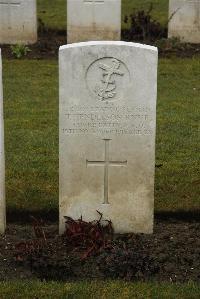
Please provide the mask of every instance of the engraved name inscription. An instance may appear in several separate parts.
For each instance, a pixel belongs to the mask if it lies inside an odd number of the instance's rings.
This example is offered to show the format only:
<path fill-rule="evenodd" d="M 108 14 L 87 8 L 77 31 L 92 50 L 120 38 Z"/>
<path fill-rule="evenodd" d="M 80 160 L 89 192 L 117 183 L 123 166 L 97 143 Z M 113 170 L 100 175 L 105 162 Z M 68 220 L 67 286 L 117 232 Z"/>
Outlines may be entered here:
<path fill-rule="evenodd" d="M 84 3 L 89 4 L 100 4 L 104 3 L 104 0 L 83 0 Z"/>
<path fill-rule="evenodd" d="M 21 1 L 19 0 L 0 0 L 0 6 L 5 9 L 4 13 L 3 14 L 4 17 L 3 20 L 6 20 L 7 28 L 8 30 L 12 30 L 11 19 L 12 21 L 11 14 L 11 10 L 9 9 L 13 8 L 13 10 L 16 8 L 21 6 Z"/>
<path fill-rule="evenodd" d="M 18 6 L 22 3 L 19 1 L 7 0 L 5 1 L 0 1 L 0 5 L 11 5 Z"/>
<path fill-rule="evenodd" d="M 101 134 L 105 135 L 109 134 L 120 135 L 153 135 L 152 125 L 151 127 L 153 116 L 150 108 L 141 106 L 142 107 L 135 107 L 129 108 L 121 106 L 91 106 L 91 107 L 80 105 L 72 106 L 64 111 L 65 127 L 62 128 L 62 132 L 65 134 Z"/>

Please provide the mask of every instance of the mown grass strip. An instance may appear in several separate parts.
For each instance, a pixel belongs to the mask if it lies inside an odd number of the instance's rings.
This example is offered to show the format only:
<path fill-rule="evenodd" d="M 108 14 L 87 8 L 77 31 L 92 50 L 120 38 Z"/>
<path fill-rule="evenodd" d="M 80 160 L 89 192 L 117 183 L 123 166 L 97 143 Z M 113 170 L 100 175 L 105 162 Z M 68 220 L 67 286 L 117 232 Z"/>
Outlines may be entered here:
<path fill-rule="evenodd" d="M 151 283 L 129 283 L 121 281 L 99 282 L 101 281 L 70 283 L 42 282 L 33 281 L 29 282 L 10 282 L 0 283 L 0 298 L 3 299 L 38 298 L 42 299 L 49 298 L 68 299 L 66 298 L 81 299 L 99 298 L 112 299 L 119 299 L 133 298 L 141 299 L 156 298 L 168 299 L 172 298 L 191 299 L 199 298 L 200 290 L 200 286 L 191 282 L 187 284 Z"/>

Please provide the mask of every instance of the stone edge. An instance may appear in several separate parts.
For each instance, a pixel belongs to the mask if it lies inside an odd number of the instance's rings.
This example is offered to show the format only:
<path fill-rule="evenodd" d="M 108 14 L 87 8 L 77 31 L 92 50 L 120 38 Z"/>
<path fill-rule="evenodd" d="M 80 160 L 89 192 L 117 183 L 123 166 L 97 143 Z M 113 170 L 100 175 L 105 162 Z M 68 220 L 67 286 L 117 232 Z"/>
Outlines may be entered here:
<path fill-rule="evenodd" d="M 137 43 L 130 42 L 116 41 L 90 41 L 88 42 L 73 43 L 71 44 L 63 45 L 59 47 L 59 51 L 65 50 L 65 49 L 82 47 L 91 46 L 105 46 L 109 45 L 118 46 L 125 46 L 137 48 L 154 51 L 154 52 L 158 52 L 158 48 L 153 46 Z"/>

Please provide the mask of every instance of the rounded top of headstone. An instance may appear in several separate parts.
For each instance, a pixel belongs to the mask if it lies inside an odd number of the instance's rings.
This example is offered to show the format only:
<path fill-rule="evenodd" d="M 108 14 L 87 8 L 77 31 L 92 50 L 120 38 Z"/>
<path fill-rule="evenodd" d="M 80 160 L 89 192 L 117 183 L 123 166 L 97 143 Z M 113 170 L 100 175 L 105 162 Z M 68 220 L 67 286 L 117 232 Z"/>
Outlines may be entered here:
<path fill-rule="evenodd" d="M 87 42 L 84 42 L 68 44 L 66 45 L 60 46 L 59 51 L 65 50 L 65 49 L 81 47 L 92 46 L 108 46 L 106 45 L 113 46 L 124 46 L 137 48 L 149 50 L 157 52 L 158 50 L 158 48 L 153 46 L 137 43 L 120 41 L 91 41 Z"/>

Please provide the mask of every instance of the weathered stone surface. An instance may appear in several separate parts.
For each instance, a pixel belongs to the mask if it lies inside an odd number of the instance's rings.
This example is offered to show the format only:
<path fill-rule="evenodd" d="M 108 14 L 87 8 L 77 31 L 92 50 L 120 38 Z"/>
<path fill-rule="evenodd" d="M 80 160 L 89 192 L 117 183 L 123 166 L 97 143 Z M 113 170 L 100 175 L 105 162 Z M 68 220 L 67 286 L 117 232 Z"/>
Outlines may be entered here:
<path fill-rule="evenodd" d="M 18 43 L 31 44 L 37 42 L 37 19 L 36 4 L 36 0 L 0 0 L 0 44 L 14 44 Z"/>
<path fill-rule="evenodd" d="M 1 49 L 0 52 L 0 234 L 4 233 L 6 224 L 6 220 L 5 203 L 5 168 L 4 149 L 4 129 L 3 110 L 3 98 L 2 79 L 2 70 L 1 53 Z"/>
<path fill-rule="evenodd" d="M 170 0 L 169 3 L 169 19 L 170 17 L 168 32 L 168 37 L 178 37 L 183 42 L 196 43 L 200 43 L 200 0 Z"/>
<path fill-rule="evenodd" d="M 85 42 L 60 47 L 59 56 L 60 88 L 60 155 L 60 234 L 64 229 L 64 216 L 70 216 L 77 220 L 82 214 L 84 220 L 93 220 L 99 217 L 97 210 L 103 213 L 104 219 L 112 219 L 115 231 L 120 233 L 133 232 L 151 233 L 153 229 L 154 188 L 155 142 L 156 114 L 157 73 L 157 48 L 134 43 L 116 42 Z"/>
<path fill-rule="evenodd" d="M 84 41 L 95 40 L 95 41 L 102 40 L 120 40 L 121 36 L 121 0 L 67 0 L 67 39 L 68 43 L 80 42 Z"/>

